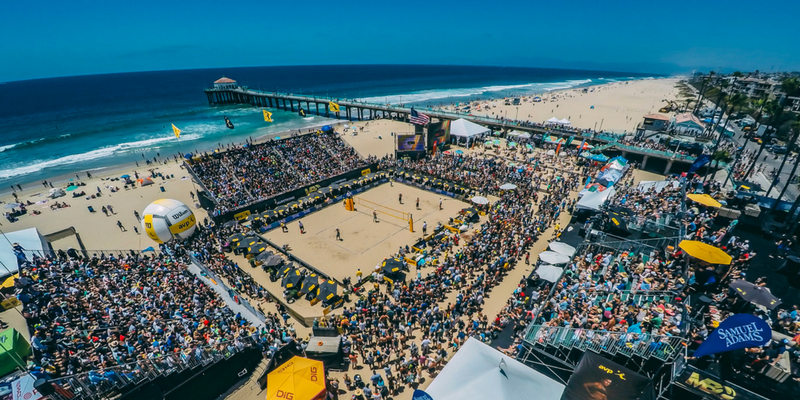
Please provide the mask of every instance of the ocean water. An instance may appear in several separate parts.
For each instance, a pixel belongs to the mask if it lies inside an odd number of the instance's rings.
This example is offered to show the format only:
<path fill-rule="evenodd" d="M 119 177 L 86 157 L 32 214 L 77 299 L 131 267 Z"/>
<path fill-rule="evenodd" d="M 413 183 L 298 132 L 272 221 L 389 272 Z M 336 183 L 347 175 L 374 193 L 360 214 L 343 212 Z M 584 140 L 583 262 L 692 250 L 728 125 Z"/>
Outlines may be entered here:
<path fill-rule="evenodd" d="M 273 123 L 264 122 L 260 109 L 248 105 L 210 106 L 202 90 L 224 75 L 254 89 L 345 98 L 356 98 L 372 102 L 416 104 L 422 107 L 471 99 L 520 95 L 647 77 L 638 74 L 592 71 L 524 68 L 449 66 L 363 65 L 359 66 L 309 66 L 234 68 L 166 71 L 95 75 L 9 82 L 0 84 L 0 188 L 17 183 L 39 182 L 43 179 L 103 168 L 153 157 L 159 152 L 162 156 L 210 150 L 222 144 L 321 125 L 333 121 L 317 116 L 308 121 L 295 113 L 273 110 Z M 236 125 L 234 131 L 226 128 L 222 115 L 226 116 Z M 179 140 L 172 134 L 171 123 L 183 130 Z"/>

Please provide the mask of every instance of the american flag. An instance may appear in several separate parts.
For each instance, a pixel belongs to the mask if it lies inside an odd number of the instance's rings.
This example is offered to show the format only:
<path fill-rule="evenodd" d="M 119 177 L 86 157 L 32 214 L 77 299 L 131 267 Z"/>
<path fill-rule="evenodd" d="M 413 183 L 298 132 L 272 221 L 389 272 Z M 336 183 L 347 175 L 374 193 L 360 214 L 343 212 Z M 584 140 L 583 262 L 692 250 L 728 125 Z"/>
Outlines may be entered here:
<path fill-rule="evenodd" d="M 423 125 L 427 124 L 430 120 L 430 118 L 426 115 L 418 112 L 412 107 L 410 111 L 410 117 L 409 119 L 412 124 Z"/>

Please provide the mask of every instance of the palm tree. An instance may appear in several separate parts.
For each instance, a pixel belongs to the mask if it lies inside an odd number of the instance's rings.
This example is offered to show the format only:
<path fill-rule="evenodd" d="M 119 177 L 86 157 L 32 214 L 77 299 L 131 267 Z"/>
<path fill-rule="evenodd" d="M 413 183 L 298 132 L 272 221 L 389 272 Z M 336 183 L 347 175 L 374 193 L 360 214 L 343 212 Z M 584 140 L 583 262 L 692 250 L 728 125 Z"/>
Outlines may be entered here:
<path fill-rule="evenodd" d="M 789 176 L 777 198 L 770 210 L 770 213 L 777 209 L 778 204 L 784 195 L 790 185 L 791 182 L 800 163 L 800 153 L 796 158 Z M 791 125 L 791 129 L 794 133 L 794 138 L 787 148 L 787 154 L 796 146 L 795 142 L 794 142 L 800 133 L 800 120 L 794 120 Z M 797 207 L 793 204 L 791 212 L 789 215 L 790 217 Z"/>
<path fill-rule="evenodd" d="M 719 163 L 722 162 L 728 163 L 733 159 L 729 153 L 728 151 L 722 151 L 716 151 L 712 153 L 711 160 L 716 163 L 715 164 L 715 169 L 718 169 Z"/>
<path fill-rule="evenodd" d="M 697 112 L 698 108 L 703 105 L 702 104 L 703 98 L 706 90 L 706 86 L 710 85 L 712 81 L 715 74 L 715 72 L 710 70 L 708 78 L 703 79 L 703 83 L 700 90 L 698 94 L 698 99 L 694 109 L 693 112 Z"/>
<path fill-rule="evenodd" d="M 724 104 L 722 97 L 719 102 L 721 104 L 722 112 L 719 119 L 713 129 L 715 131 L 722 119 L 727 113 L 728 115 L 724 122 L 723 128 L 719 134 L 713 150 L 711 154 L 715 154 L 724 138 L 724 134 L 732 113 L 734 109 L 739 108 L 746 105 L 747 99 L 744 95 L 738 93 L 724 97 Z M 707 170 L 703 181 L 705 181 L 711 171 Z"/>
<path fill-rule="evenodd" d="M 683 99 L 683 102 L 685 102 L 685 107 L 684 105 L 683 110 L 684 112 L 689 109 L 690 104 L 694 102 L 695 100 L 695 99 L 691 97 L 687 97 Z"/>
<path fill-rule="evenodd" d="M 775 101 L 766 101 L 762 107 L 762 112 L 770 115 L 770 119 L 769 123 L 772 124 L 775 122 L 782 111 L 782 107 Z M 762 142 L 757 153 L 746 174 L 745 177 L 749 176 L 752 172 L 756 164 L 766 145 L 768 144 L 771 132 L 766 132 L 762 137 Z M 762 113 L 757 114 L 757 123 L 761 119 Z"/>

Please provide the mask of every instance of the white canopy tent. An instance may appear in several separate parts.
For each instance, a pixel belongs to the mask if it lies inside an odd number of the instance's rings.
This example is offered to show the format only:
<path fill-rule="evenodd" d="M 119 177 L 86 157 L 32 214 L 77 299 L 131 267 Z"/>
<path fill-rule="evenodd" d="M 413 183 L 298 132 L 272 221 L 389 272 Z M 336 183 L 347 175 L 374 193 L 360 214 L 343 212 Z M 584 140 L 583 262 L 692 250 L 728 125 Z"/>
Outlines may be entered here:
<path fill-rule="evenodd" d="M 544 251 L 538 255 L 538 259 L 546 263 L 555 265 L 564 264 L 570 262 L 571 258 L 568 256 L 558 253 L 554 251 Z"/>
<path fill-rule="evenodd" d="M 561 276 L 563 270 L 562 268 L 547 264 L 544 264 L 539 266 L 536 270 L 536 274 L 542 279 L 551 282 L 555 283 Z"/>
<path fill-rule="evenodd" d="M 522 139 L 527 139 L 532 138 L 530 134 L 526 132 L 522 132 L 517 130 L 514 130 L 508 133 L 509 138 L 510 137 L 516 137 Z"/>
<path fill-rule="evenodd" d="M 567 119 L 565 118 L 560 120 L 559 119 L 559 123 L 563 125 L 569 125 L 572 123 Z"/>
<path fill-rule="evenodd" d="M 571 257 L 575 254 L 576 248 L 565 243 L 561 242 L 553 242 L 548 245 L 549 249 L 558 253 Z"/>
<path fill-rule="evenodd" d="M 17 243 L 22 247 L 28 260 L 32 260 L 32 255 L 35 254 L 42 256 L 46 253 L 50 254 L 51 250 L 46 240 L 35 227 L 27 229 L 5 233 L 0 240 L 0 277 L 13 274 L 17 272 L 19 268 L 12 244 Z"/>
<path fill-rule="evenodd" d="M 469 142 L 483 136 L 487 135 L 490 131 L 490 129 L 461 118 L 452 122 L 450 126 L 450 135 L 457 137 L 459 141 L 463 138 L 465 142 Z"/>
<path fill-rule="evenodd" d="M 615 193 L 615 189 L 612 187 L 602 191 L 584 191 L 583 195 L 576 205 L 580 209 L 599 210 L 600 206 L 601 206 Z"/>
<path fill-rule="evenodd" d="M 558 124 L 562 121 L 561 120 L 555 117 L 551 117 L 550 119 L 546 120 L 547 121 L 545 122 Z"/>
<path fill-rule="evenodd" d="M 471 337 L 456 353 L 425 391 L 435 400 L 489 399 L 494 400 L 518 400 L 535 398 L 539 400 L 559 400 L 564 390 L 565 386 L 555 381 Z"/>

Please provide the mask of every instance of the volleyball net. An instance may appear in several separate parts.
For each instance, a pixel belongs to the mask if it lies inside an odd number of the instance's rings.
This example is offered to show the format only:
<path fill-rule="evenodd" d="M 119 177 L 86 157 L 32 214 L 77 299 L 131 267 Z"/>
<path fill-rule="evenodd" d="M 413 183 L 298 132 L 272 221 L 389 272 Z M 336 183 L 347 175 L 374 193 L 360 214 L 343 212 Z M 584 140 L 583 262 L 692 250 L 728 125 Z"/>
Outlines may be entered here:
<path fill-rule="evenodd" d="M 379 214 L 395 218 L 407 222 L 411 231 L 413 232 L 413 218 L 412 214 L 391 208 L 384 205 L 367 200 L 357 196 L 352 198 L 353 206 L 351 211 L 355 211 L 355 206 L 362 206 L 361 212 L 368 211 L 363 209 L 366 208 L 373 210 Z"/>

